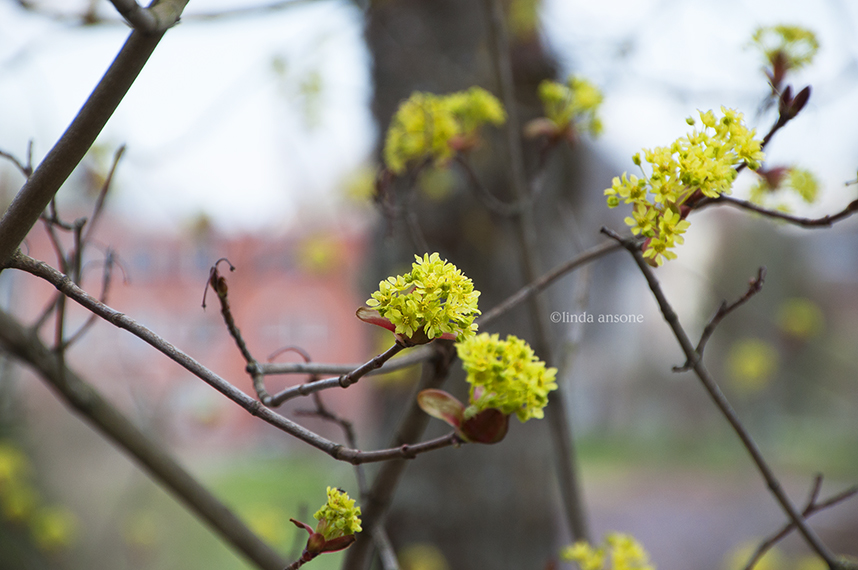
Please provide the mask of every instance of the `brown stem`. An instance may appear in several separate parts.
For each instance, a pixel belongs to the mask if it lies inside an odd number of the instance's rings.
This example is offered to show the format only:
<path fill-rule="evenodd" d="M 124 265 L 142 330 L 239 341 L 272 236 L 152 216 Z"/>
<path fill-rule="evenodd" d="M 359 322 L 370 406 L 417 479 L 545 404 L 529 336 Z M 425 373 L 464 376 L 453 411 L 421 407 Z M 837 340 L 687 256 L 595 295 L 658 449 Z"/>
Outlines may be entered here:
<path fill-rule="evenodd" d="M 702 200 L 696 210 L 712 204 L 725 204 L 737 208 L 754 212 L 763 216 L 788 222 L 792 224 L 807 228 L 830 228 L 833 224 L 849 217 L 858 210 L 858 200 L 854 200 L 839 212 L 819 218 L 810 218 L 795 216 L 780 211 L 770 210 L 748 201 L 725 195 L 715 198 Z"/>
<path fill-rule="evenodd" d="M 750 281 L 748 290 L 743 296 L 729 306 L 725 300 L 705 328 L 695 350 L 698 358 L 702 358 L 704 348 L 720 321 L 730 313 L 746 302 L 752 297 L 761 291 L 766 272 L 765 267 L 759 267 L 757 277 Z M 683 372 L 689 370 L 691 366 L 688 361 L 682 366 L 673 368 L 673 372 Z"/>
<path fill-rule="evenodd" d="M 300 396 L 305 396 L 321 390 L 337 387 L 345 388 L 357 382 L 364 376 L 370 372 L 379 369 L 385 362 L 407 347 L 397 342 L 383 353 L 378 355 L 362 365 L 347 373 L 335 378 L 330 378 L 302 384 L 283 390 L 269 399 L 265 404 L 271 407 L 276 407 L 288 400 Z"/>
<path fill-rule="evenodd" d="M 807 519 L 814 514 L 833 506 L 850 498 L 858 493 L 858 486 L 854 486 L 823 501 L 818 503 L 816 501 L 822 476 L 815 477 L 814 489 L 807 505 L 801 514 Z M 794 522 L 788 522 L 779 530 L 761 542 L 745 566 L 743 570 L 751 570 L 756 565 L 766 552 L 796 528 Z"/>

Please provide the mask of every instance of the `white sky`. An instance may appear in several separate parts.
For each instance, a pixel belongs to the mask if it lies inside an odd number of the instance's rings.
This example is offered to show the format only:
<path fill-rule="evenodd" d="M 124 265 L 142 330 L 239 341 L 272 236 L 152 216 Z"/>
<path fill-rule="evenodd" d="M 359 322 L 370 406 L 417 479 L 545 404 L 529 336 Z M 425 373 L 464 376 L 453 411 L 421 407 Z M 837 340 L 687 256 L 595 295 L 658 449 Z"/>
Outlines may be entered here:
<path fill-rule="evenodd" d="M 169 32 L 98 141 L 111 152 L 122 142 L 129 146 L 119 172 L 114 208 L 167 228 L 204 211 L 228 230 L 239 231 L 284 227 L 307 215 L 307 208 L 330 209 L 334 186 L 371 153 L 376 135 L 368 109 L 370 96 L 369 57 L 362 42 L 361 13 L 349 2 L 323 0 L 257 17 L 205 23 L 186 22 Z M 589 76 L 607 93 L 603 113 L 606 130 L 596 145 L 615 158 L 618 171 L 634 169 L 629 158 L 642 147 L 665 145 L 689 129 L 683 119 L 698 109 L 719 108 L 721 104 L 742 109 L 750 120 L 766 90 L 759 55 L 745 47 L 755 26 L 797 22 L 816 31 L 823 46 L 813 67 L 793 78 L 794 85 L 814 84 L 810 106 L 770 145 L 770 157 L 777 162 L 797 161 L 816 172 L 828 188 L 817 210 L 824 213 L 846 204 L 856 192 L 842 187 L 858 170 L 858 3 L 842 1 L 725 0 L 721 2 L 666 0 L 545 0 L 544 26 L 547 38 L 565 68 Z M 0 149 L 24 158 L 28 139 L 34 139 L 37 162 L 65 128 L 127 37 L 125 26 L 74 27 L 22 12 L 12 1 L 0 0 Z M 300 85 L 315 74 L 320 77 L 319 121 L 309 129 Z M 262 2 L 192 0 L 186 13 Z M 283 74 L 276 73 L 271 62 L 276 57 L 285 63 Z M 770 123 L 767 117 L 758 128 L 765 133 Z"/>

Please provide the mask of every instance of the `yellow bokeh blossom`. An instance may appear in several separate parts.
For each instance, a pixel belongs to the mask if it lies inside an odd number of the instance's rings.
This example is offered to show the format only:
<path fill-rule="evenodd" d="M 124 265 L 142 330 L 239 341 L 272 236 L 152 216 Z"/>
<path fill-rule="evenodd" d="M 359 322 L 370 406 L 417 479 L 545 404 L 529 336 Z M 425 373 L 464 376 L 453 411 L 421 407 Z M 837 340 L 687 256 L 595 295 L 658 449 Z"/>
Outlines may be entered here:
<path fill-rule="evenodd" d="M 594 136 L 602 133 L 602 122 L 598 114 L 603 99 L 602 93 L 596 85 L 580 76 L 572 76 L 564 83 L 558 83 L 547 79 L 539 84 L 538 94 L 546 117 L 560 133 L 573 125 L 576 131 L 587 132 Z"/>
<path fill-rule="evenodd" d="M 577 563 L 581 570 L 656 570 L 649 560 L 649 555 L 638 541 L 628 534 L 616 533 L 609 533 L 599 547 L 595 547 L 584 541 L 580 541 L 561 550 L 560 557 L 564 560 Z"/>
<path fill-rule="evenodd" d="M 814 33 L 807 29 L 799 26 L 787 25 L 777 25 L 766 27 L 758 27 L 752 37 L 752 44 L 762 51 L 769 65 L 773 67 L 783 66 L 787 69 L 796 70 L 810 63 L 819 49 L 819 43 Z"/>
<path fill-rule="evenodd" d="M 748 395 L 758 393 L 767 386 L 777 369 L 779 358 L 777 349 L 769 342 L 759 339 L 748 338 L 736 341 L 730 349 L 727 358 L 727 365 L 733 384 L 734 389 L 743 394 Z"/>
<path fill-rule="evenodd" d="M 456 151 L 468 148 L 475 144 L 478 129 L 486 123 L 497 125 L 503 124 L 506 119 L 506 114 L 500 102 L 486 90 L 473 86 L 470 90 L 442 96 L 423 92 L 416 92 L 400 105 L 393 118 L 387 133 L 383 153 L 385 164 L 390 171 L 396 174 L 402 174 L 409 165 L 425 160 L 432 160 L 437 165 L 443 165 L 453 157 Z"/>

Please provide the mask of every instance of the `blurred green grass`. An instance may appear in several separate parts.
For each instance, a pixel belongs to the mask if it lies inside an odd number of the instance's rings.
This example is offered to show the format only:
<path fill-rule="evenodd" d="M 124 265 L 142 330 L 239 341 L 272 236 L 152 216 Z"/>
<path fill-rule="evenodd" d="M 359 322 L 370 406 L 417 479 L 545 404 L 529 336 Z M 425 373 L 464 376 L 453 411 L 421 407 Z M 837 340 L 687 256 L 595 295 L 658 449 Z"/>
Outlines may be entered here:
<path fill-rule="evenodd" d="M 257 454 L 232 455 L 200 462 L 192 469 L 207 486 L 289 562 L 299 555 L 307 535 L 288 521 L 290 517 L 313 524 L 312 514 L 324 503 L 326 486 L 341 486 L 356 497 L 357 491 L 351 466 L 333 461 L 317 454 L 303 453 L 284 456 Z M 171 497 L 153 485 L 151 490 L 138 495 L 124 522 L 126 569 L 171 570 L 173 569 L 242 570 L 253 568 L 241 556 L 222 543 L 214 533 L 188 513 Z M 734 471 L 747 472 L 753 468 L 746 452 L 732 432 L 725 428 L 713 430 L 704 437 L 699 434 L 668 433 L 588 435 L 579 439 L 577 448 L 583 470 L 593 472 L 621 471 L 632 466 L 675 472 L 709 471 L 715 473 Z M 760 437 L 759 442 L 764 454 L 779 473 L 801 474 L 823 472 L 827 478 L 853 480 L 858 474 L 858 446 L 853 435 L 818 422 L 812 425 L 785 424 L 772 430 L 778 437 Z M 311 563 L 314 570 L 333 570 L 340 567 L 343 552 L 322 555 Z"/>
<path fill-rule="evenodd" d="M 326 486 L 341 486 L 353 495 L 357 493 L 348 465 L 333 464 L 330 458 L 301 454 L 292 456 L 233 456 L 205 462 L 194 470 L 206 486 L 260 536 L 289 562 L 299 555 L 308 535 L 289 521 L 292 517 L 314 525 L 313 513 L 326 502 Z M 122 526 L 129 568 L 150 570 L 173 569 L 241 570 L 253 568 L 243 557 L 221 542 L 215 533 L 183 509 L 171 496 L 159 489 L 139 495 Z M 313 567 L 319 570 L 339 569 L 343 553 L 330 553 L 313 560 Z"/>

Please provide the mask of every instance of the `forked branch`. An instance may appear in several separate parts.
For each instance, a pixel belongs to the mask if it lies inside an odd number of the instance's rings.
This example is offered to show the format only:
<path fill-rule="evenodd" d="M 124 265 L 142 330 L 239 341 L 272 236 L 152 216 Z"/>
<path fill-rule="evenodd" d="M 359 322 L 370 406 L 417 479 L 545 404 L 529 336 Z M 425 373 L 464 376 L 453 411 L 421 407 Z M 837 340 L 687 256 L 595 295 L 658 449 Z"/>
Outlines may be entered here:
<path fill-rule="evenodd" d="M 809 526 L 788 497 L 753 439 L 703 363 L 679 321 L 678 317 L 664 294 L 652 268 L 643 257 L 639 244 L 636 240 L 626 239 L 606 228 L 602 228 L 602 232 L 622 244 L 632 256 L 646 280 L 665 319 L 671 328 L 686 357 L 688 363 L 700 380 L 716 406 L 734 430 L 748 452 L 771 492 L 792 523 L 797 527 L 810 547 L 824 560 L 831 570 L 841 567 L 839 562 Z"/>

